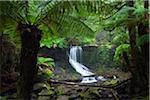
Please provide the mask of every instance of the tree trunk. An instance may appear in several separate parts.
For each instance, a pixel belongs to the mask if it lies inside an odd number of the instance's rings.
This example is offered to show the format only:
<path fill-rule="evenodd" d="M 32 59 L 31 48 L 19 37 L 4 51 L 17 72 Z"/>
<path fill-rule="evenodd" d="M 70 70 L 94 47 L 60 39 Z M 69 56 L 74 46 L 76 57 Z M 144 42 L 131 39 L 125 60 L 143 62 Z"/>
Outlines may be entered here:
<path fill-rule="evenodd" d="M 140 58 L 138 47 L 136 45 L 136 29 L 135 27 L 137 26 L 130 24 L 132 25 L 128 25 L 129 35 L 130 39 L 131 55 L 131 61 L 130 72 L 132 73 L 132 77 L 130 85 L 130 89 L 129 91 L 131 96 L 136 95 L 134 94 L 144 93 L 146 91 L 147 87 L 146 85 L 147 83 L 145 79 L 146 75 L 145 77 L 145 73 L 148 71 L 145 72 L 145 70 L 143 70 L 144 67 L 142 63 L 141 56 Z M 129 0 L 128 3 L 129 6 L 132 7 L 133 7 L 134 2 L 131 0 Z M 129 17 L 132 17 L 132 15 L 129 15 Z"/>
<path fill-rule="evenodd" d="M 129 23 L 128 28 L 130 41 L 131 53 L 131 65 L 129 70 L 132 74 L 132 79 L 131 79 L 129 91 L 130 95 L 131 96 L 136 93 L 137 93 L 138 90 L 135 90 L 138 88 L 136 87 L 137 81 L 140 79 L 136 79 L 140 76 L 137 74 L 137 65 L 136 67 L 137 63 L 136 65 L 137 61 L 137 54 L 136 39 L 136 30 L 134 25 L 130 24 Z M 129 0 L 128 2 L 128 6 L 133 7 L 134 3 L 132 0 Z M 130 14 L 129 17 L 132 17 Z"/>
<path fill-rule="evenodd" d="M 148 17 L 148 13 L 145 13 L 145 20 L 147 20 L 147 22 L 146 23 L 140 22 L 138 26 L 138 35 L 141 36 L 148 34 L 149 34 L 149 28 Z M 148 42 L 146 43 L 145 43 L 142 45 L 141 46 L 142 55 L 145 61 L 148 62 L 149 60 L 149 42 Z M 148 10 L 148 0 L 145 0 L 144 3 L 144 8 Z"/>
<path fill-rule="evenodd" d="M 40 45 L 40 43 L 39 43 L 41 39 L 41 32 L 36 26 L 30 25 L 26 25 L 24 24 L 20 26 L 21 28 L 22 33 L 21 36 L 21 50 L 20 67 L 20 78 L 19 85 L 20 83 L 19 92 L 19 99 L 24 100 L 30 100 L 31 96 L 31 94 L 33 87 L 35 76 L 37 73 L 38 69 L 36 65 L 37 61 L 37 55 Z"/>
<path fill-rule="evenodd" d="M 139 70 L 138 67 L 139 65 L 137 63 L 138 59 L 137 55 L 138 57 L 138 49 L 137 51 L 138 48 L 136 46 L 136 36 L 135 31 L 136 33 L 135 28 L 135 26 L 129 26 L 128 30 L 129 29 L 130 44 L 131 50 L 131 62 L 129 70 L 132 74 L 132 79 L 131 80 L 129 92 L 131 96 L 132 96 L 140 91 L 139 89 L 140 87 L 140 76 L 138 70 Z"/>
<path fill-rule="evenodd" d="M 144 83 L 143 86 L 144 84 L 143 89 L 145 87 L 146 90 L 144 91 L 147 91 L 148 94 L 148 88 L 149 82 L 148 84 L 149 78 L 149 42 L 146 42 L 140 46 L 141 50 L 142 58 L 141 62 L 142 60 L 142 65 L 140 69 L 144 72 L 139 73 L 141 74 L 141 79 L 142 77 Z M 140 38 L 141 36 L 149 34 L 149 26 L 148 17 L 148 13 L 145 13 L 145 17 L 146 23 L 140 22 L 138 26 L 138 34 Z M 144 8 L 147 9 L 148 9 L 148 0 L 144 0 Z"/>

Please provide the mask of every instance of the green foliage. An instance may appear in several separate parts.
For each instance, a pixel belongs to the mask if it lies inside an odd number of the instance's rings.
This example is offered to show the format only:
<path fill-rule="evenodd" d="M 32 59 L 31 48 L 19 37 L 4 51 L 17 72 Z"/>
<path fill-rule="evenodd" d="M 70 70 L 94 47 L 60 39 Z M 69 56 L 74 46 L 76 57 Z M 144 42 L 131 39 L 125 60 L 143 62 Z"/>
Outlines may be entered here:
<path fill-rule="evenodd" d="M 81 40 L 81 45 L 84 44 L 84 45 L 87 44 L 94 44 L 95 43 L 95 39 L 93 38 L 91 38 L 85 37 L 81 39 L 82 41 Z"/>
<path fill-rule="evenodd" d="M 68 46 L 67 47 L 67 43 L 65 39 L 66 38 L 55 37 L 51 37 L 53 38 L 44 38 L 46 39 L 43 38 L 40 42 L 41 46 L 40 44 L 41 48 L 42 46 L 46 46 L 50 48 L 51 47 L 55 44 L 57 47 L 62 48 L 67 48 Z"/>
<path fill-rule="evenodd" d="M 88 15 L 90 16 L 83 18 L 85 19 L 80 19 L 88 26 L 95 32 L 100 29 L 101 25 L 100 26 L 101 22 L 100 24 L 101 21 L 99 17 L 99 15 Z"/>
<path fill-rule="evenodd" d="M 109 70 L 109 68 L 105 68 L 107 67 L 102 65 L 96 69 L 96 73 L 100 74 L 104 73 Z"/>
<path fill-rule="evenodd" d="M 39 27 L 39 29 L 41 29 L 46 36 L 43 37 L 45 38 L 48 34 L 50 35 L 61 36 L 61 37 L 65 36 L 69 34 L 70 35 L 75 33 L 87 35 L 93 35 L 93 30 L 90 29 L 85 23 L 75 16 L 71 16 L 69 13 L 72 11 L 74 6 L 78 6 L 75 4 L 80 4 L 81 2 L 62 1 L 39 1 L 31 0 L 26 2 L 21 1 L 15 2 L 17 1 L 9 2 L 0 2 L 1 11 L 0 16 L 2 18 L 1 21 L 2 22 L 0 25 L 2 28 L 1 32 L 5 31 L 7 28 L 5 24 L 9 22 L 13 27 L 17 29 L 17 27 L 19 24 L 19 23 L 35 25 Z M 64 42 L 58 40 L 54 40 L 54 42 L 58 43 L 59 48 L 64 46 Z M 16 34 L 12 33 L 8 33 L 14 36 L 12 37 L 16 37 Z M 16 22 L 17 24 L 15 25 L 14 26 L 12 21 L 11 23 L 12 20 Z"/>
<path fill-rule="evenodd" d="M 7 36 L 10 40 L 10 41 L 14 42 L 16 47 L 20 48 L 21 44 L 20 46 L 21 42 L 20 35 L 17 30 L 16 27 L 13 26 L 18 26 L 16 25 L 18 24 L 13 21 L 11 21 L 13 24 L 8 23 L 4 25 L 7 25 L 5 27 L 7 28 L 3 30 L 3 35 Z"/>
<path fill-rule="evenodd" d="M 140 46 L 144 44 L 145 43 L 150 41 L 149 38 L 149 34 L 145 34 L 147 35 L 142 35 L 142 36 L 137 38 L 137 46 Z"/>
<path fill-rule="evenodd" d="M 120 62 L 120 58 L 122 57 L 122 53 L 125 52 L 129 53 L 129 48 L 130 50 L 129 46 L 131 45 L 127 44 L 122 44 L 120 45 L 116 48 L 116 49 L 115 53 L 114 58 L 115 61 Z"/>
<path fill-rule="evenodd" d="M 0 2 L 1 7 L 0 5 L 1 13 L 0 11 L 1 22 L 0 26 L 2 26 L 1 28 L 1 32 L 5 31 L 5 33 L 7 32 L 9 28 L 7 28 L 5 24 L 11 24 L 15 29 L 16 30 L 18 25 L 13 25 L 15 23 L 12 20 L 19 24 L 20 23 L 35 25 L 39 27 L 43 32 L 44 33 L 43 38 L 44 38 L 41 45 L 46 45 L 50 47 L 52 45 L 45 42 L 50 40 L 46 40 L 48 35 L 53 35 L 62 37 L 66 36 L 70 36 L 75 33 L 76 33 L 84 37 L 86 35 L 87 37 L 90 36 L 90 38 L 94 36 L 94 32 L 99 28 L 98 25 L 100 24 L 99 21 L 100 20 L 107 17 L 113 13 L 108 13 L 110 12 L 114 12 L 116 8 L 123 4 L 121 3 L 123 2 L 100 1 L 79 1 L 39 1 L 31 0 L 27 1 L 14 1 L 10 2 L 8 1 Z M 59 41 L 58 40 L 54 41 L 60 47 L 66 47 L 63 40 Z M 19 41 L 21 39 L 16 39 L 17 35 L 15 30 L 15 34 L 14 32 L 10 33 L 10 32 L 7 34 L 11 34 L 10 37 L 15 40 Z M 85 42 L 82 43 L 89 43 L 91 39 L 84 39 Z M 109 12 L 108 10 L 109 7 Z"/>
<path fill-rule="evenodd" d="M 128 32 L 124 29 L 122 28 L 124 27 L 119 27 L 117 28 L 111 33 L 113 38 L 112 40 L 112 44 L 113 43 L 117 45 L 124 44 L 125 43 L 129 43 L 129 37 Z"/>
<path fill-rule="evenodd" d="M 38 79 L 45 80 L 49 80 L 54 74 L 52 69 L 53 69 L 54 64 L 54 60 L 51 58 L 38 57 L 38 63 L 37 61 L 39 68 L 38 77 L 37 75 Z"/>
<path fill-rule="evenodd" d="M 111 80 L 106 81 L 102 84 L 105 85 L 114 85 L 120 81 L 116 79 L 113 79 Z"/>
<path fill-rule="evenodd" d="M 7 97 L 6 96 L 2 96 L 1 99 L 2 100 L 7 100 Z"/>
<path fill-rule="evenodd" d="M 41 72 L 38 73 L 38 79 L 43 80 L 49 80 L 53 75 L 54 77 L 54 75 L 53 71 L 48 68 L 40 68 Z"/>
<path fill-rule="evenodd" d="M 54 66 L 54 60 L 51 58 L 38 57 L 38 62 L 36 63 L 41 64 L 45 63 L 49 66 Z"/>
<path fill-rule="evenodd" d="M 113 62 L 112 58 L 113 60 L 112 49 L 112 44 L 108 43 L 103 45 L 102 45 L 98 47 L 98 57 L 99 61 L 98 62 L 102 65 L 100 66 L 104 66 L 109 67 L 107 66 L 112 67 L 113 66 Z"/>
<path fill-rule="evenodd" d="M 78 34 L 74 34 L 74 35 L 66 37 L 67 43 L 69 45 L 82 45 L 91 44 L 95 44 L 95 40 L 93 36 L 89 37 L 91 36 L 84 36 L 84 37 Z"/>
<path fill-rule="evenodd" d="M 104 22 L 104 26 L 103 27 L 111 30 L 112 29 L 115 27 L 117 27 L 121 25 L 125 25 L 128 20 L 129 20 L 128 16 L 130 11 L 133 11 L 135 9 L 132 7 L 124 7 L 113 16 L 109 18 L 109 19 Z"/>
<path fill-rule="evenodd" d="M 133 25 L 137 25 L 138 22 L 143 22 L 144 19 L 145 21 L 144 14 L 144 13 L 148 11 L 147 9 L 143 9 L 145 8 L 138 6 L 140 7 L 134 8 L 136 7 L 130 7 L 126 6 L 124 7 L 113 16 L 109 18 L 109 19 L 104 22 L 103 28 L 110 30 L 111 30 L 116 27 L 123 26 L 127 27 L 130 23 L 131 26 L 131 24 Z"/>

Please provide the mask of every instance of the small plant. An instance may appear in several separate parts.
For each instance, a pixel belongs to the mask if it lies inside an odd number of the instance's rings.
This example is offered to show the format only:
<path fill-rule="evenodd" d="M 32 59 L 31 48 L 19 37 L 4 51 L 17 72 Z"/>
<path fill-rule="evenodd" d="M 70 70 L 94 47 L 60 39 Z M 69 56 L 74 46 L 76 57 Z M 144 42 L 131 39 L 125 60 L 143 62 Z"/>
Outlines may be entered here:
<path fill-rule="evenodd" d="M 53 68 L 54 64 L 54 60 L 51 58 L 38 57 L 38 68 L 39 66 L 38 78 L 42 80 L 47 80 L 51 78 L 54 74 L 53 71 L 55 70 Z"/>
<path fill-rule="evenodd" d="M 119 63 L 122 56 L 123 52 L 125 52 L 129 53 L 129 46 L 130 48 L 129 44 L 121 44 L 121 45 L 117 47 L 115 52 L 114 59 L 116 61 Z"/>
<path fill-rule="evenodd" d="M 48 66 L 52 66 L 50 67 L 54 66 L 54 60 L 51 58 L 38 57 L 38 64 L 43 64 Z"/>

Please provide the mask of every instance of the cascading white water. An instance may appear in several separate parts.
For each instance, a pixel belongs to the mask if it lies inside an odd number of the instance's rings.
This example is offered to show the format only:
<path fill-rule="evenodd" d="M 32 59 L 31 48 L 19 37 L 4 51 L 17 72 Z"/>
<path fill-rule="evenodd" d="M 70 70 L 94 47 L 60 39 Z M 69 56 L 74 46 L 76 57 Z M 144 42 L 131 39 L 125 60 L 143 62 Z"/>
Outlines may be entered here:
<path fill-rule="evenodd" d="M 82 48 L 79 46 L 73 46 L 72 48 L 71 46 L 69 58 L 69 62 L 76 71 L 77 72 L 83 76 L 84 77 L 81 82 L 82 83 L 90 83 L 97 82 L 99 80 L 104 80 L 106 79 L 101 76 L 98 76 L 97 79 L 94 77 L 89 77 L 96 74 L 92 72 L 87 68 L 87 67 L 82 64 L 78 62 L 78 56 L 77 55 L 79 51 L 79 56 L 81 59 L 82 55 Z"/>
<path fill-rule="evenodd" d="M 77 58 L 78 56 L 77 55 L 78 51 L 81 56 L 82 52 L 82 48 L 79 46 L 74 46 L 70 49 L 69 62 L 75 70 L 83 76 L 90 76 L 95 74 L 92 72 L 86 67 L 82 64 L 77 61 L 78 60 Z"/>
<path fill-rule="evenodd" d="M 82 48 L 79 46 L 73 46 L 70 50 L 70 58 L 75 61 L 77 62 L 77 53 L 79 50 L 79 55 L 83 54 L 82 53 Z"/>

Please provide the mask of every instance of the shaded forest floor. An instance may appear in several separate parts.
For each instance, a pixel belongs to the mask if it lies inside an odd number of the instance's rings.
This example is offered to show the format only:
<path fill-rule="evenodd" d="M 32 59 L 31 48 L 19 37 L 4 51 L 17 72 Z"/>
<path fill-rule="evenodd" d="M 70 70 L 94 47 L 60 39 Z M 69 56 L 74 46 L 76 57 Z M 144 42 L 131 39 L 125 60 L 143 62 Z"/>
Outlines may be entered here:
<path fill-rule="evenodd" d="M 114 86 L 130 78 L 130 73 L 124 72 L 123 73 L 120 69 L 116 69 L 112 68 L 111 70 L 104 71 L 104 72 L 99 74 L 102 75 L 102 76 L 112 78 L 114 75 L 118 78 L 116 79 L 111 79 L 103 82 L 101 81 L 97 83 L 87 84 L 80 84 L 80 81 L 82 80 L 60 80 L 60 83 L 58 82 L 43 81 L 43 82 L 36 83 L 35 88 L 36 88 L 34 92 L 33 97 L 36 97 L 36 99 L 41 100 L 50 100 L 48 99 L 55 100 L 95 100 L 99 99 L 102 100 L 115 100 L 119 99 L 123 100 L 127 100 L 129 99 L 128 92 L 128 85 L 123 83 L 123 85 L 122 85 L 117 88 L 113 88 L 113 86 Z M 10 74 L 5 74 L 7 78 L 3 84 L 4 85 L 6 85 L 1 88 L 1 96 L 4 97 L 9 98 L 11 99 L 16 98 L 17 80 L 18 79 L 11 79 Z M 112 88 L 103 88 L 103 86 L 107 86 L 111 87 L 112 86 Z M 34 95 L 38 95 L 38 97 L 37 97 Z M 16 75 L 16 74 L 17 73 L 13 74 Z M 56 81 L 58 81 L 57 79 Z M 64 83 L 61 83 L 62 82 Z"/>
<path fill-rule="evenodd" d="M 42 81 L 35 84 L 33 94 L 33 100 L 131 100 L 131 98 L 129 96 L 129 87 L 128 83 L 130 82 L 130 77 L 131 77 L 130 73 L 121 71 L 120 69 L 116 69 L 112 68 L 99 74 L 105 77 L 107 77 L 111 78 L 114 74 L 117 78 L 115 79 L 111 79 L 104 81 L 100 81 L 96 83 L 87 84 L 83 84 L 79 82 L 82 80 L 59 80 L 53 79 L 46 81 Z M 11 77 L 7 76 L 7 80 L 5 80 L 5 86 L 1 87 L 1 98 L 9 99 L 10 100 L 14 100 L 16 99 L 17 87 L 17 79 L 13 79 L 16 81 L 12 81 Z M 148 96 L 143 99 L 142 98 L 144 97 L 138 97 L 138 99 L 143 100 L 148 100 L 149 97 Z M 134 100 L 137 100 L 137 98 L 133 97 L 136 99 Z"/>

